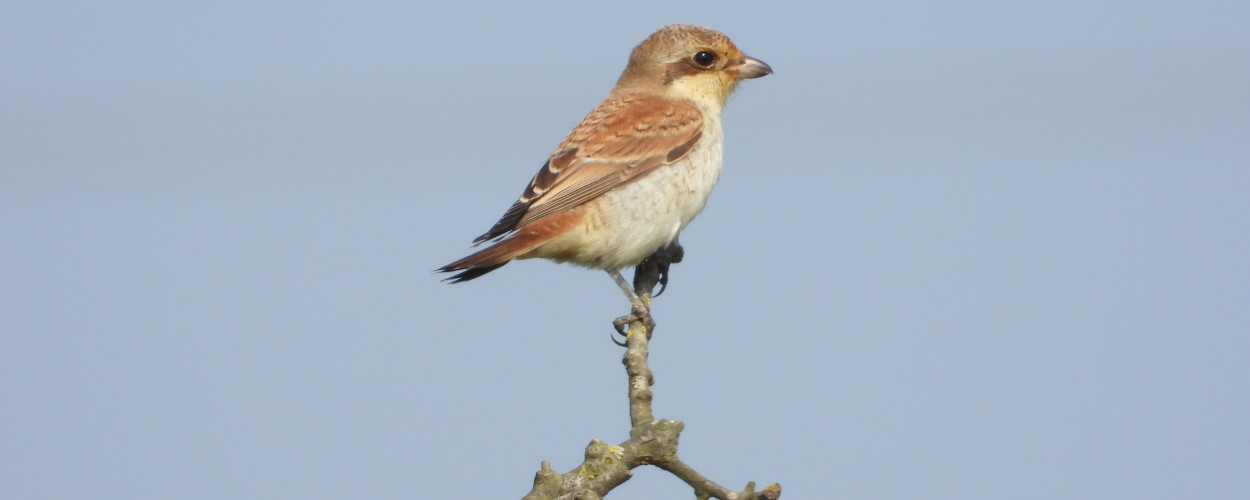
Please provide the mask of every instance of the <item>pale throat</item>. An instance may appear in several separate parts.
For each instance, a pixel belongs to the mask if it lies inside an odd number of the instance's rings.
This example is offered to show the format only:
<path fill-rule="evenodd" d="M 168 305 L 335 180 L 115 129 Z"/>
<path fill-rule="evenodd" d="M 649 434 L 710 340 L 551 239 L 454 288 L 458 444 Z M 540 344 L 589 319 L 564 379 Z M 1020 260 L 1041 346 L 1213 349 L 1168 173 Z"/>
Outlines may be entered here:
<path fill-rule="evenodd" d="M 711 112 L 718 115 L 736 84 L 724 81 L 723 76 L 710 74 L 697 74 L 679 78 L 666 85 L 668 95 L 674 98 L 689 100 L 696 104 L 705 113 Z"/>

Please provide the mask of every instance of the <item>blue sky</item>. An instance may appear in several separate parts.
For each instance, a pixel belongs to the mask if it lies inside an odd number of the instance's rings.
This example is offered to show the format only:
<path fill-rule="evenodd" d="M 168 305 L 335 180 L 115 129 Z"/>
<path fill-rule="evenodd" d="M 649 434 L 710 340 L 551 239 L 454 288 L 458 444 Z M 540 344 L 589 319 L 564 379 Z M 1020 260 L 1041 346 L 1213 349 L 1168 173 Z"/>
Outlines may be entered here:
<path fill-rule="evenodd" d="M 512 202 L 559 140 L 610 89 L 633 45 L 665 23 L 695 23 L 719 29 L 777 73 L 742 84 L 725 111 L 725 171 L 707 209 L 681 237 L 687 253 L 653 312 L 659 324 L 651 352 L 657 417 L 686 421 L 680 454 L 688 463 L 728 487 L 781 482 L 787 498 L 1246 498 L 1250 484 L 1250 147 L 1250 6 L 1233 2 L 892 2 L 760 4 L 637 2 L 615 8 L 589 4 L 207 4 L 59 2 L 0 6 L 0 401 L 0 498 L 413 498 L 444 490 L 469 498 L 520 497 L 543 459 L 566 472 L 593 437 L 616 443 L 628 437 L 625 379 L 609 324 L 628 307 L 604 273 L 533 261 L 515 263 L 472 283 L 448 287 L 431 270 L 461 256 Z M 613 498 L 681 497 L 689 489 L 657 469 L 641 469 Z"/>

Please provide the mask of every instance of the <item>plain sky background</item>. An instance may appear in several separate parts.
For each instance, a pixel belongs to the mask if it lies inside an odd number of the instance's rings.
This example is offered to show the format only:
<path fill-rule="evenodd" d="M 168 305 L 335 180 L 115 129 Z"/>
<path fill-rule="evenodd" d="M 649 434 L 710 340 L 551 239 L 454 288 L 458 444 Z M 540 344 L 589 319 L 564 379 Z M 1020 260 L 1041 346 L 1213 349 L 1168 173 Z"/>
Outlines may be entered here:
<path fill-rule="evenodd" d="M 698 470 L 728 487 L 781 482 L 785 498 L 1250 498 L 1250 2 L 922 2 L 658 3 L 528 3 L 12 2 L 0 6 L 0 498 L 14 499 L 111 498 L 520 498 L 543 459 L 562 472 L 575 466 L 592 437 L 615 443 L 627 438 L 626 381 L 609 323 L 629 306 L 603 273 L 536 261 L 516 262 L 478 281 L 449 287 L 430 271 L 468 253 L 470 240 L 494 224 L 567 131 L 606 94 L 634 45 L 664 23 L 696 23 L 720 29 L 776 73 L 741 85 L 725 111 L 725 173 L 704 214 L 681 236 L 687 254 L 654 310 L 659 326 L 652 344 L 656 416 L 685 421 L 680 455 Z M 689 488 L 658 469 L 642 468 L 610 498 L 691 498 Z"/>

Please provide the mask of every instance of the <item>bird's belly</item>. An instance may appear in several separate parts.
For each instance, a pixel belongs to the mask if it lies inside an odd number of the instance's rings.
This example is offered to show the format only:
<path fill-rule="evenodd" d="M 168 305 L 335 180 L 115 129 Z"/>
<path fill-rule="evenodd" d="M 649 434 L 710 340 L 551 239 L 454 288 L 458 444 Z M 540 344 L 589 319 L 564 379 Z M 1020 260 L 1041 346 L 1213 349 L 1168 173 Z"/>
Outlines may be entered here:
<path fill-rule="evenodd" d="M 615 269 L 636 265 L 656 250 L 669 244 L 703 208 L 719 176 L 721 163 L 719 139 L 696 149 L 682 160 L 659 168 L 643 178 L 610 192 L 580 207 L 586 216 L 579 228 L 542 246 L 526 257 L 540 257 L 604 269 Z"/>

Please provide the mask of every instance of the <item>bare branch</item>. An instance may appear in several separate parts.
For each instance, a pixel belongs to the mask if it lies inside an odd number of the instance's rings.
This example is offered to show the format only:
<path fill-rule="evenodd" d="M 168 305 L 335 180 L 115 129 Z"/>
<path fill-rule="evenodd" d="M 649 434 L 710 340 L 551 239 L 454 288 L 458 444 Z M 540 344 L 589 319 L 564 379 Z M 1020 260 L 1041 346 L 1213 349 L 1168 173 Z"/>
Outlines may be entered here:
<path fill-rule="evenodd" d="M 654 377 L 647 362 L 650 333 L 641 320 L 630 322 L 623 361 L 628 377 L 629 414 L 631 422 L 630 438 L 616 447 L 595 439 L 587 446 L 582 463 L 566 474 L 556 473 L 545 460 L 536 474 L 533 488 L 522 500 L 600 500 L 616 487 L 632 477 L 632 469 L 644 465 L 654 465 L 673 474 L 693 488 L 697 499 L 744 500 L 777 500 L 782 488 L 774 483 L 758 493 L 752 481 L 741 491 L 732 491 L 703 476 L 677 457 L 679 437 L 684 427 L 683 422 L 653 418 L 652 406 Z M 681 247 L 675 244 L 646 260 L 635 269 L 634 291 L 649 309 L 654 287 L 667 272 L 667 264 L 681 260 Z"/>

